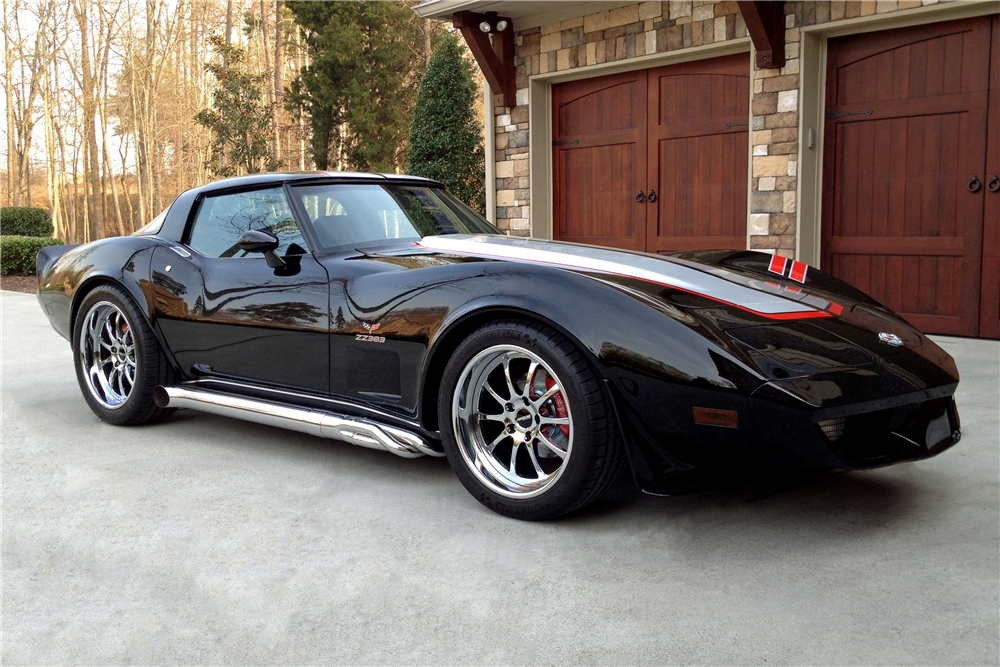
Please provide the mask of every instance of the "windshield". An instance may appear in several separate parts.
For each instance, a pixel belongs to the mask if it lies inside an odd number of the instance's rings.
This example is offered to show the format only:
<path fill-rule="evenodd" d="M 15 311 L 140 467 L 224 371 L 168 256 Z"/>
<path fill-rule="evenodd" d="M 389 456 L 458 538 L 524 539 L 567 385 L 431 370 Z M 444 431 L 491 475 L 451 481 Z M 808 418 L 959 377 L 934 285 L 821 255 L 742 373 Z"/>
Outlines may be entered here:
<path fill-rule="evenodd" d="M 452 234 L 497 234 L 501 233 L 478 214 L 439 187 L 416 185 L 352 184 L 324 184 L 294 187 L 293 191 L 308 215 L 320 244 L 324 249 L 397 239 L 418 239 L 426 236 Z"/>

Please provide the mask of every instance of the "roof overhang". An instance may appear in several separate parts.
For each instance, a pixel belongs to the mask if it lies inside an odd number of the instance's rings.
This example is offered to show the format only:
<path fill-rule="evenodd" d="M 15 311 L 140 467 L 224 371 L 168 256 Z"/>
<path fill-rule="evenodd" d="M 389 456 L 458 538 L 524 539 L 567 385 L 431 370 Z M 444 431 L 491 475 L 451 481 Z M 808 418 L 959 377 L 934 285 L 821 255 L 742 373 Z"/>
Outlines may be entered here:
<path fill-rule="evenodd" d="M 494 92 L 504 94 L 505 106 L 514 106 L 514 33 L 536 27 L 605 11 L 635 3 L 586 0 L 575 2 L 561 0 L 423 0 L 413 10 L 422 18 L 452 21 L 461 31 Z M 784 3 L 767 0 L 737 0 L 756 52 L 756 65 L 758 69 L 781 68 L 785 63 L 784 42 L 785 34 Z M 512 25 L 511 29 L 499 33 L 492 31 L 493 39 L 479 32 L 478 26 L 481 21 L 495 21 L 498 16 L 508 20 Z"/>
<path fill-rule="evenodd" d="M 479 13 L 493 12 L 512 19 L 515 30 L 519 31 L 629 5 L 636 2 L 623 2 L 588 0 L 573 2 L 554 0 L 425 0 L 413 8 L 419 17 L 450 21 L 453 15 L 463 11 Z"/>

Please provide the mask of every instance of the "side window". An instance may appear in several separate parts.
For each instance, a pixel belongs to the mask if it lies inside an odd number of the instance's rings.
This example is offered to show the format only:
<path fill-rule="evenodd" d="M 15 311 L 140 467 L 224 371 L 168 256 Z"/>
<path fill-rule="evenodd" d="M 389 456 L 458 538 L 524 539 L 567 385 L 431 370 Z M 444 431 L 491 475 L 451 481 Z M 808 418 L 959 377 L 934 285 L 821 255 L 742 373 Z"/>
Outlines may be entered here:
<path fill-rule="evenodd" d="M 207 197 L 202 200 L 188 239 L 188 245 L 201 254 L 210 257 L 241 257 L 249 254 L 240 250 L 238 243 L 242 234 L 252 229 L 270 232 L 278 238 L 279 246 L 275 252 L 279 255 L 303 254 L 308 252 L 308 248 L 294 220 L 283 190 L 279 188 Z"/>
<path fill-rule="evenodd" d="M 309 216 L 316 236 L 321 245 L 328 248 L 345 245 L 384 240 L 420 237 L 404 210 L 389 192 L 381 186 L 368 184 L 350 185 L 297 186 L 294 191 L 301 197 L 302 205 Z"/>

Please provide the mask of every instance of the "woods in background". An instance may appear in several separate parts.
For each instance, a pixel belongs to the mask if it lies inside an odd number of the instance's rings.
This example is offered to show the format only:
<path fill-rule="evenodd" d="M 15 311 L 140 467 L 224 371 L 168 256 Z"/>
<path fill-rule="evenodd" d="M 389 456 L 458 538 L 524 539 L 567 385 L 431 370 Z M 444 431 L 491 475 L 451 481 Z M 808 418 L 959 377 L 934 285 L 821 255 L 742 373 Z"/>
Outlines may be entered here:
<path fill-rule="evenodd" d="M 287 4 L 302 31 L 310 62 L 299 79 L 292 83 L 286 105 L 289 110 L 306 118 L 312 133 L 313 156 L 318 169 L 340 169 L 348 166 L 359 171 L 392 172 L 401 171 L 405 165 L 407 133 L 418 86 L 426 65 L 424 32 L 435 28 L 417 17 L 408 5 L 391 2 L 317 2 L 298 0 Z"/>
<path fill-rule="evenodd" d="M 353 2 L 349 3 L 197 0 L 3 0 L 4 96 L 6 107 L 6 158 L 2 204 L 50 209 L 56 236 L 73 243 L 132 232 L 165 208 L 180 191 L 222 176 L 272 170 L 336 169 L 393 172 L 405 169 L 408 131 L 419 82 L 429 59 L 429 48 L 444 28 L 416 18 L 407 2 Z"/>

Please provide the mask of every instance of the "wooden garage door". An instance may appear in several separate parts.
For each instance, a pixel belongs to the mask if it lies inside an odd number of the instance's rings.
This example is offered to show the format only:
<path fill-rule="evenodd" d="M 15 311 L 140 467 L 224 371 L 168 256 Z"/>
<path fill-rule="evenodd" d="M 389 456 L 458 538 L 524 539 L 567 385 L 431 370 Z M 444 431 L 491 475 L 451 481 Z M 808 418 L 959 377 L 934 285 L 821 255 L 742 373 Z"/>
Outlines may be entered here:
<path fill-rule="evenodd" d="M 749 55 L 742 54 L 556 85 L 553 90 L 554 235 L 557 239 L 653 252 L 718 248 L 746 248 L 749 87 Z"/>
<path fill-rule="evenodd" d="M 553 86 L 554 140 L 554 238 L 562 240 L 636 250 L 645 250 L 646 209 L 644 204 L 633 201 L 638 191 L 646 189 L 646 72 L 640 71 Z"/>
<path fill-rule="evenodd" d="M 1000 339 L 1000 16 L 994 16 L 992 23 L 991 64 L 987 140 L 987 161 L 985 173 L 983 251 L 980 322 L 980 336 Z"/>
<path fill-rule="evenodd" d="M 923 331 L 978 336 L 982 273 L 986 151 L 991 22 L 988 17 L 841 38 L 828 42 L 827 113 L 824 158 L 823 267 L 894 309 Z"/>
<path fill-rule="evenodd" d="M 656 198 L 649 210 L 647 248 L 649 252 L 721 248 L 745 249 L 747 228 L 747 164 L 750 86 L 749 59 L 745 54 L 655 69 L 649 71 L 649 129 L 648 182 Z"/>

